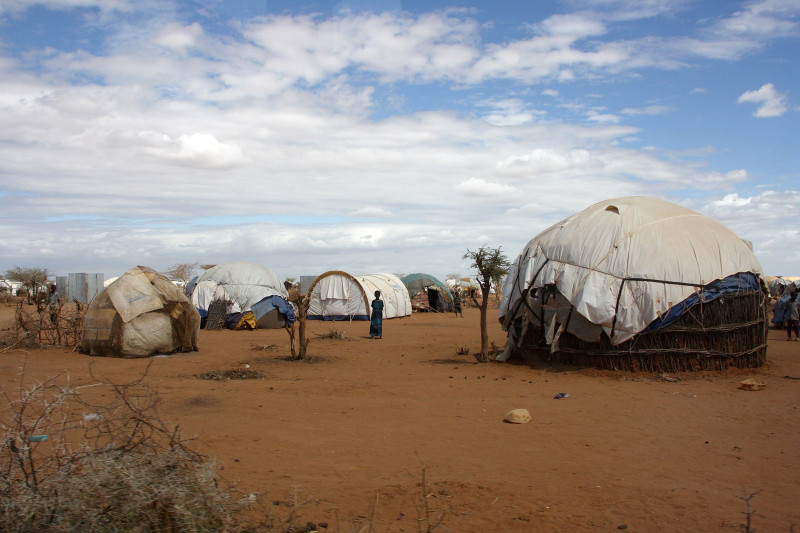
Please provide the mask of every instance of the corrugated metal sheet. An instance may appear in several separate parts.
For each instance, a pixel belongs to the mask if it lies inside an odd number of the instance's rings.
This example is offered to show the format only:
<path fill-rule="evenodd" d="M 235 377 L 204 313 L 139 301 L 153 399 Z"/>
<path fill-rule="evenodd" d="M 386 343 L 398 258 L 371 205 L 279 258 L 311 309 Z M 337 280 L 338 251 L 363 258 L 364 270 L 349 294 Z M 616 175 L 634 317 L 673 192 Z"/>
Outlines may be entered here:
<path fill-rule="evenodd" d="M 56 278 L 57 291 L 59 298 L 69 301 L 75 300 L 84 303 L 90 303 L 94 296 L 104 288 L 104 274 L 100 273 L 70 273 L 66 276 L 60 276 Z"/>

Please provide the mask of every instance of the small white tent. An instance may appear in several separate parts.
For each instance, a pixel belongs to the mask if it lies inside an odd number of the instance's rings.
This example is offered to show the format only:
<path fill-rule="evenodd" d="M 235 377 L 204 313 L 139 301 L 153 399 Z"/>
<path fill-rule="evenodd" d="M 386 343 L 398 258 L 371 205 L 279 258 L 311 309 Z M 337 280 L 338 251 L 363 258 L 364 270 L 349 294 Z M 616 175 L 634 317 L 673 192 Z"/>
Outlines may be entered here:
<path fill-rule="evenodd" d="M 315 320 L 369 320 L 375 291 L 379 290 L 384 304 L 383 319 L 411 316 L 412 308 L 408 291 L 403 283 L 393 274 L 382 273 L 354 276 L 342 271 L 329 271 L 317 277 L 310 288 L 310 297 L 308 313 L 308 319 Z"/>
<path fill-rule="evenodd" d="M 289 296 L 283 284 L 269 268 L 248 262 L 228 262 L 216 266 L 205 271 L 197 280 L 191 294 L 191 300 L 202 316 L 207 314 L 209 307 L 213 301 L 223 300 L 230 303 L 228 314 L 253 312 L 257 325 L 262 328 L 281 327 L 288 320 L 291 324 L 296 317 L 288 300 Z"/>

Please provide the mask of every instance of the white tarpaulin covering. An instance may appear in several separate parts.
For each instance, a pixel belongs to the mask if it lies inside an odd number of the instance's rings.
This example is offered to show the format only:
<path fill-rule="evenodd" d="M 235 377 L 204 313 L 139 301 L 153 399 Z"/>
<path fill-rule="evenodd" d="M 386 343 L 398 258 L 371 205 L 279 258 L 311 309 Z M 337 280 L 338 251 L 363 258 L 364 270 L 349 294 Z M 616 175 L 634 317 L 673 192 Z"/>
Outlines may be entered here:
<path fill-rule="evenodd" d="M 247 262 L 227 262 L 207 270 L 199 277 L 191 295 L 191 299 L 196 308 L 207 311 L 212 301 L 222 299 L 233 302 L 230 313 L 245 312 L 251 310 L 252 306 L 269 296 L 277 295 L 288 301 L 289 296 L 283 284 L 270 269 L 256 264 Z"/>
<path fill-rule="evenodd" d="M 411 315 L 412 309 L 409 294 L 404 284 L 393 274 L 383 273 L 355 276 L 339 271 L 331 271 L 318 276 L 312 287 L 308 313 L 308 319 L 349 320 L 369 320 L 375 290 L 381 291 L 381 298 L 384 302 L 383 319 L 389 319 Z"/>
<path fill-rule="evenodd" d="M 582 338 L 599 335 L 601 327 L 616 345 L 630 339 L 658 317 L 708 283 L 742 272 L 762 273 L 761 266 L 747 243 L 717 221 L 683 207 L 653 197 L 625 197 L 600 202 L 558 223 L 533 238 L 514 262 L 506 280 L 499 314 L 505 330 L 515 318 L 524 314 L 530 287 L 555 286 L 560 296 L 551 300 L 551 316 L 562 315 L 574 308 L 568 331 Z M 548 332 L 549 340 L 555 332 Z"/>

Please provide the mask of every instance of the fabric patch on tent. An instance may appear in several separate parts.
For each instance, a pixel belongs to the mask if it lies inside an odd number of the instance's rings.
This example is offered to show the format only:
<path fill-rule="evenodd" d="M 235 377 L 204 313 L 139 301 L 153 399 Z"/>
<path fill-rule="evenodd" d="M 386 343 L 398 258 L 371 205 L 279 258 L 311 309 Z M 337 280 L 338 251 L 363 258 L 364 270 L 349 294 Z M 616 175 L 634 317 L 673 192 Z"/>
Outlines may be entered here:
<path fill-rule="evenodd" d="M 329 299 L 339 299 L 341 300 L 350 298 L 350 283 L 349 279 L 341 276 L 330 276 L 323 278 L 320 282 L 320 298 L 324 300 Z"/>
<path fill-rule="evenodd" d="M 124 322 L 129 322 L 134 318 L 144 313 L 163 308 L 162 301 L 155 292 L 148 277 L 142 272 L 125 274 L 107 288 L 109 298 Z"/>
<path fill-rule="evenodd" d="M 91 341 L 100 340 L 104 341 L 110 339 L 113 320 L 117 312 L 113 309 L 99 309 L 86 314 L 83 323 L 83 334 L 85 338 Z"/>

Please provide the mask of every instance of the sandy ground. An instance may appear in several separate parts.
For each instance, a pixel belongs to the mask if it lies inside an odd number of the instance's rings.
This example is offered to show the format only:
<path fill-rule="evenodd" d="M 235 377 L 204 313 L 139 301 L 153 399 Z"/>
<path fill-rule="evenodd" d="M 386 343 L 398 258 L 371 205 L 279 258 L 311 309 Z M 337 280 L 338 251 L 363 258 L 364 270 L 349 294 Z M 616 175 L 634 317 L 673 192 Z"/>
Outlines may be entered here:
<path fill-rule="evenodd" d="M 681 375 L 676 383 L 648 374 L 617 373 L 522 364 L 478 364 L 472 355 L 457 355 L 462 346 L 474 353 L 480 345 L 478 310 L 466 309 L 464 318 L 425 313 L 384 322 L 384 338 L 371 341 L 367 322 L 341 323 L 310 322 L 310 362 L 288 361 L 288 336 L 283 330 L 201 331 L 200 352 L 153 359 L 147 377 L 163 395 L 162 417 L 181 426 L 184 435 L 198 435 L 197 448 L 215 458 L 223 477 L 238 482 L 243 493 L 255 493 L 277 513 L 299 512 L 299 521 L 326 522 L 330 531 L 422 531 L 443 516 L 441 531 L 633 531 L 637 532 L 738 531 L 745 518 L 744 495 L 758 492 L 752 499 L 752 527 L 761 532 L 787 532 L 800 526 L 800 342 L 785 342 L 785 332 L 770 331 L 768 364 L 759 370 Z M 42 379 L 66 370 L 73 384 L 89 383 L 88 366 L 102 378 L 121 383 L 139 376 L 151 361 L 99 358 L 53 349 L 26 352 L 12 349 L 0 354 L 0 383 L 6 391 L 18 390 L 18 370 L 27 357 L 26 381 Z M 196 378 L 200 373 L 246 366 L 262 372 L 265 378 L 219 382 Z M 513 408 L 528 408 L 534 420 L 522 425 L 503 423 L 504 414 Z M 738 384 L 749 376 L 767 382 L 763 391 L 741 391 Z M 502 347 L 505 337 L 492 313 L 490 340 Z M 0 308 L 0 325 L 8 327 L 12 310 Z M 345 340 L 320 338 L 331 330 L 344 331 Z M 430 510 L 427 519 L 421 497 L 425 495 Z M 553 399 L 557 392 L 568 392 L 568 399 Z"/>

